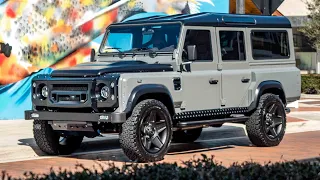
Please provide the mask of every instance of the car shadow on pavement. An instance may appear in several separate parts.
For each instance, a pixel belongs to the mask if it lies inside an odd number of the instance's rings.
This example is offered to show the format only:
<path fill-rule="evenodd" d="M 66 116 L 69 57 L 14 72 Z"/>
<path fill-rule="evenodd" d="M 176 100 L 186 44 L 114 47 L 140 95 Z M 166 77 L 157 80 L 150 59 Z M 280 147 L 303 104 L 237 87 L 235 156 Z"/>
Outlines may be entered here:
<path fill-rule="evenodd" d="M 47 156 L 47 154 L 40 150 L 36 144 L 33 138 L 27 138 L 25 139 L 21 139 L 17 140 L 19 141 L 18 145 L 21 145 L 28 146 L 39 156 Z"/>
<path fill-rule="evenodd" d="M 230 148 L 234 148 L 236 146 L 245 146 L 249 147 L 251 144 L 243 128 L 237 127 L 232 127 L 232 129 L 225 131 L 221 130 L 217 128 L 213 128 L 204 130 L 198 140 L 192 143 L 171 143 L 170 149 L 168 151 L 167 156 L 171 156 L 175 155 L 184 154 L 198 153 L 210 151 L 216 151 Z M 131 162 L 126 156 L 121 149 L 118 139 L 110 139 L 108 140 L 104 140 L 92 142 L 84 143 L 82 145 L 82 150 L 79 155 L 79 153 L 75 153 L 67 157 L 90 160 L 105 161 L 126 162 Z"/>
<path fill-rule="evenodd" d="M 250 146 L 250 142 L 246 134 L 244 129 L 240 127 L 223 126 L 223 128 L 208 128 L 204 129 L 201 135 L 198 140 L 192 143 L 172 143 L 168 152 L 167 156 L 171 156 L 181 154 L 201 153 L 202 152 L 224 150 L 222 149 L 234 148 L 234 146 Z M 81 159 L 101 161 L 129 162 L 131 162 L 125 155 L 120 147 L 118 136 L 107 136 L 105 137 L 98 137 L 91 139 L 86 138 L 78 150 L 76 150 L 73 154 L 65 156 L 58 156 L 63 157 Z M 19 139 L 19 145 L 23 145 L 30 146 L 38 156 L 48 156 L 39 149 L 32 138 L 27 139 Z"/>

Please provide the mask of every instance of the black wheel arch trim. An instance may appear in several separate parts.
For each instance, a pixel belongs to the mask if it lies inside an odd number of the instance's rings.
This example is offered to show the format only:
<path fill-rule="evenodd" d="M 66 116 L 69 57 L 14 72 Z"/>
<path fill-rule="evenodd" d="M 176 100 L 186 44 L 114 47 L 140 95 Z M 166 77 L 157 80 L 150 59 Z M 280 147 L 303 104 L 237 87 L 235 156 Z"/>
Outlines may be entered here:
<path fill-rule="evenodd" d="M 161 84 L 143 84 L 134 88 L 131 93 L 128 99 L 126 107 L 124 111 L 125 113 L 130 114 L 133 110 L 134 106 L 138 103 L 139 98 L 147 94 L 152 94 L 159 93 L 167 95 L 170 99 L 172 107 L 173 108 L 168 111 L 172 110 L 174 114 L 175 112 L 173 99 L 170 92 L 167 87 Z"/>
<path fill-rule="evenodd" d="M 279 81 L 271 80 L 267 80 L 269 81 L 264 81 L 259 84 L 255 91 L 254 100 L 250 105 L 248 109 L 250 111 L 254 110 L 258 105 L 260 97 L 261 97 L 266 90 L 271 89 L 276 89 L 280 90 L 283 94 L 282 94 L 284 98 L 282 99 L 285 106 L 286 104 L 286 95 L 282 85 Z"/>

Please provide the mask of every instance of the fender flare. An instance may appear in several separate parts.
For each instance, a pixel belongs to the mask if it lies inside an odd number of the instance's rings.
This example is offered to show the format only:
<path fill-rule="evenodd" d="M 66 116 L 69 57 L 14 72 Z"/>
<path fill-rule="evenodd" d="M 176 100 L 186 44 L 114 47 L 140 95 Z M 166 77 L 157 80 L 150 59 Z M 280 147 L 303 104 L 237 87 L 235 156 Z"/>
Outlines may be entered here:
<path fill-rule="evenodd" d="M 276 89 L 283 93 L 282 96 L 285 98 L 281 99 L 285 102 L 282 102 L 286 105 L 286 97 L 282 84 L 278 81 L 270 80 L 268 81 L 264 81 L 259 84 L 255 91 L 254 100 L 250 105 L 248 109 L 250 111 L 254 110 L 258 105 L 260 97 L 261 97 L 266 90 L 271 89 Z"/>
<path fill-rule="evenodd" d="M 134 88 L 131 93 L 128 99 L 126 107 L 124 111 L 124 112 L 129 113 L 131 113 L 134 107 L 137 103 L 138 99 L 142 96 L 146 94 L 151 94 L 158 93 L 165 94 L 170 98 L 172 105 L 173 108 L 173 100 L 170 92 L 167 87 L 161 84 L 143 84 Z M 174 109 L 175 108 L 171 109 L 174 113 Z"/>

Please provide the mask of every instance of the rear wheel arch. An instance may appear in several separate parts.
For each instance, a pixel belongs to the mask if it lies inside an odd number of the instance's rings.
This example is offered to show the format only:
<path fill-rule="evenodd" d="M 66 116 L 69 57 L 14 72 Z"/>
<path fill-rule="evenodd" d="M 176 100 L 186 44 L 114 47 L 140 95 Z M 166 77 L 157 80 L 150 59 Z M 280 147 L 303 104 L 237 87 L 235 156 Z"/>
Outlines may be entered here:
<path fill-rule="evenodd" d="M 254 100 L 249 107 L 248 110 L 251 111 L 255 110 L 257 107 L 260 99 L 263 94 L 269 93 L 273 94 L 278 95 L 284 105 L 286 105 L 286 97 L 285 92 L 282 85 L 279 81 L 269 80 L 271 81 L 264 81 L 260 83 L 256 89 L 254 97 Z"/>

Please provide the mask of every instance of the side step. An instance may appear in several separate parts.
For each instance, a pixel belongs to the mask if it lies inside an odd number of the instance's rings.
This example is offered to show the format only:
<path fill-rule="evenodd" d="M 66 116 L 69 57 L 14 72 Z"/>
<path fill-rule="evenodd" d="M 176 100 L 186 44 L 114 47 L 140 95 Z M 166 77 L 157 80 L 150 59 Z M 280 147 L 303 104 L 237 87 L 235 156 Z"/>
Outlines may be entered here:
<path fill-rule="evenodd" d="M 192 129 L 197 128 L 214 125 L 216 124 L 231 123 L 240 122 L 244 122 L 248 120 L 250 118 L 247 116 L 238 116 L 240 117 L 235 117 L 219 119 L 206 120 L 196 121 L 192 121 L 178 122 L 176 125 L 174 129 L 177 130 Z"/>

